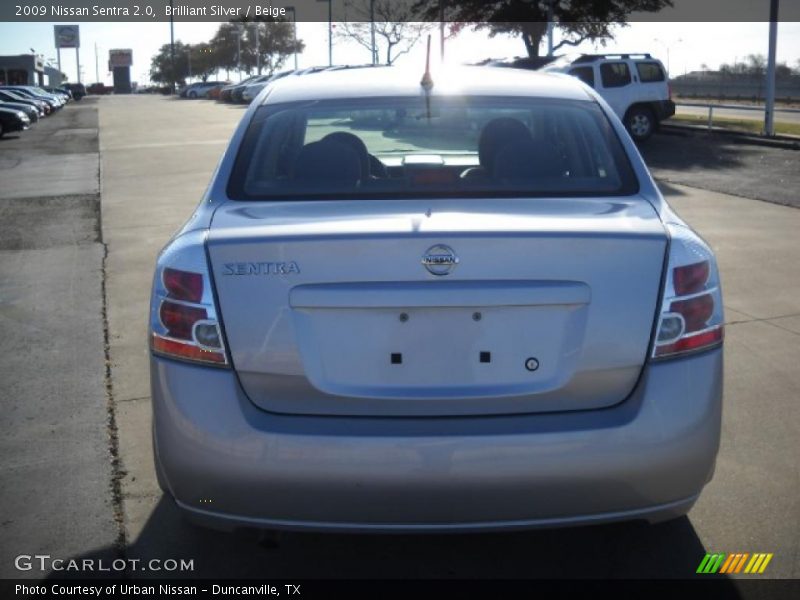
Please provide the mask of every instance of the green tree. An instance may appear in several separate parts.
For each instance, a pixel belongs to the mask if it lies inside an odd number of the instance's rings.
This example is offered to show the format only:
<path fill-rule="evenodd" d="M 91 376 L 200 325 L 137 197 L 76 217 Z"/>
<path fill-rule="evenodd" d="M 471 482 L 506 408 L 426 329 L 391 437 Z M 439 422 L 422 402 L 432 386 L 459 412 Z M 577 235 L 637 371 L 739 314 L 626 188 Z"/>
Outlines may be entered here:
<path fill-rule="evenodd" d="M 184 83 L 189 74 L 188 61 L 188 46 L 180 41 L 175 41 L 174 71 L 170 44 L 165 44 L 161 46 L 158 53 L 151 58 L 150 79 L 154 82 L 171 85 L 173 82 L 179 84 Z"/>
<path fill-rule="evenodd" d="M 263 72 L 271 74 L 282 66 L 288 57 L 296 52 L 301 53 L 304 49 L 305 45 L 303 41 L 294 39 L 293 24 L 285 19 L 275 19 L 267 17 L 263 17 L 256 19 L 242 19 L 234 24 L 244 26 L 241 47 L 241 61 L 243 68 L 249 73 L 256 70 L 259 75 Z"/>
<path fill-rule="evenodd" d="M 186 47 L 190 59 L 189 64 L 191 68 L 190 76 L 199 78 L 205 82 L 211 74 L 215 72 L 218 68 L 217 59 L 213 47 L 208 43 L 200 43 Z"/>
<path fill-rule="evenodd" d="M 422 18 L 428 20 L 439 20 L 442 12 L 446 21 L 471 23 L 475 29 L 487 29 L 491 35 L 506 34 L 518 35 L 524 43 L 529 58 L 539 56 L 540 45 L 547 32 L 548 8 L 549 0 L 416 0 L 414 6 Z M 561 41 L 554 46 L 555 50 L 565 46 L 575 46 L 584 41 L 603 41 L 613 37 L 613 26 L 624 26 L 630 14 L 636 12 L 655 12 L 672 5 L 672 0 L 552 0 L 553 17 L 562 35 Z"/>
<path fill-rule="evenodd" d="M 256 70 L 260 76 L 264 70 L 268 76 L 281 68 L 288 57 L 305 49 L 303 40 L 294 40 L 294 27 L 292 23 L 283 19 L 272 19 L 267 16 L 247 22 L 245 25 L 246 29 L 247 49 L 243 54 L 242 58 L 249 71 Z M 258 44 L 256 44 L 256 35 L 258 35 Z M 259 55 L 261 67 L 259 70 Z M 258 47 L 258 54 L 255 53 Z"/>
<path fill-rule="evenodd" d="M 240 34 L 242 33 L 241 47 L 243 51 L 246 46 L 244 36 L 244 26 L 240 23 L 222 23 L 208 45 L 212 48 L 215 63 L 218 68 L 229 71 L 237 68 L 238 64 L 237 46 Z"/>

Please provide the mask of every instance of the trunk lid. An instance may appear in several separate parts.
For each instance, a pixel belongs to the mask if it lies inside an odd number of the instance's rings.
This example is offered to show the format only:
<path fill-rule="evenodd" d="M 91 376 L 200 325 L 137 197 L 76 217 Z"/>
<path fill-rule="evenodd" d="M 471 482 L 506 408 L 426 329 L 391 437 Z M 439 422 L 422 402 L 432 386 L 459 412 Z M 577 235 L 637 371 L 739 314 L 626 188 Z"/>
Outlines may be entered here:
<path fill-rule="evenodd" d="M 226 203 L 216 212 L 207 243 L 232 363 L 247 394 L 258 407 L 275 412 L 298 414 L 391 416 L 510 414 L 600 408 L 618 403 L 632 391 L 646 359 L 657 304 L 667 240 L 662 224 L 651 205 L 640 197 L 605 199 L 334 201 Z"/>

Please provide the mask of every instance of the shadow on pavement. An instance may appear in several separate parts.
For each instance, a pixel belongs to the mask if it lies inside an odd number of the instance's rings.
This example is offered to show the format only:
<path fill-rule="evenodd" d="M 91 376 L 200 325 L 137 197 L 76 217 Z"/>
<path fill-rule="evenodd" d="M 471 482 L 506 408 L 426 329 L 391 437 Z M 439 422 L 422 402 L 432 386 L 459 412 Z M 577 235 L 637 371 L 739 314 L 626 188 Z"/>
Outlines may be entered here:
<path fill-rule="evenodd" d="M 358 535 L 299 533 L 281 533 L 276 544 L 260 542 L 255 534 L 236 533 L 230 534 L 197 528 L 183 520 L 173 502 L 163 496 L 149 518 L 140 536 L 127 547 L 124 557 L 145 560 L 155 559 L 194 559 L 194 571 L 189 573 L 131 572 L 131 578 L 165 577 L 295 578 L 692 578 L 706 551 L 687 517 L 656 525 L 633 523 L 497 534 L 403 535 Z M 110 562 L 116 555 L 113 549 L 105 548 L 78 558 L 102 558 Z"/>
<path fill-rule="evenodd" d="M 800 197 L 795 193 L 800 186 L 800 170 L 796 168 L 799 155 L 797 150 L 742 143 L 729 136 L 704 133 L 671 133 L 657 134 L 640 146 L 640 151 L 648 167 L 661 186 L 665 181 L 747 198 L 800 208 Z"/>
<path fill-rule="evenodd" d="M 685 192 L 671 184 L 663 181 L 657 181 L 657 185 L 663 196 L 664 196 L 668 199 L 672 197 L 685 196 L 686 194 Z"/>
<path fill-rule="evenodd" d="M 640 145 L 639 149 L 647 164 L 652 169 L 683 170 L 681 169 L 731 169 L 742 165 L 746 155 L 756 149 L 732 142 L 724 137 L 699 133 L 675 134 L 656 134 L 646 142 Z"/>

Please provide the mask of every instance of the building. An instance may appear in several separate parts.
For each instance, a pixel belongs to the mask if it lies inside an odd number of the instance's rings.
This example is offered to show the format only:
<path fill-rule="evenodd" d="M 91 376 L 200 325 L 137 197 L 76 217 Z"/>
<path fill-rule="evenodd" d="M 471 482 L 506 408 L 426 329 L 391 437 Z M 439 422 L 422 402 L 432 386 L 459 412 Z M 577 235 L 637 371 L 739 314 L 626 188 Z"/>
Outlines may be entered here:
<path fill-rule="evenodd" d="M 0 56 L 0 85 L 45 85 L 44 76 L 44 65 L 41 57 L 31 54 L 26 55 L 8 56 Z"/>
<path fill-rule="evenodd" d="M 44 73 L 47 79 L 47 87 L 60 87 L 67 78 L 64 73 L 60 72 L 57 68 L 46 66 L 44 68 Z"/>

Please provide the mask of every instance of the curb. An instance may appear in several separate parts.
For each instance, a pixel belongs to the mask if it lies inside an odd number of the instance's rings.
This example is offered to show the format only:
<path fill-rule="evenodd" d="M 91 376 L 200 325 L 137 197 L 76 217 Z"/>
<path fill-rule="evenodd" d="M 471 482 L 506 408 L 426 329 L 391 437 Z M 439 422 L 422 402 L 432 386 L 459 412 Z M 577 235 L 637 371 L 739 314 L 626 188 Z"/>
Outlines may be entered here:
<path fill-rule="evenodd" d="M 710 131 L 706 125 L 696 125 L 668 123 L 661 123 L 660 130 L 664 133 L 676 135 L 685 135 L 693 133 L 718 134 L 732 138 L 732 141 L 738 143 L 777 148 L 792 150 L 800 150 L 800 136 L 779 135 L 769 138 L 757 136 L 747 133 L 719 127 L 712 127 Z"/>

